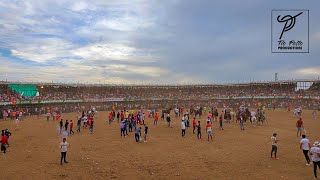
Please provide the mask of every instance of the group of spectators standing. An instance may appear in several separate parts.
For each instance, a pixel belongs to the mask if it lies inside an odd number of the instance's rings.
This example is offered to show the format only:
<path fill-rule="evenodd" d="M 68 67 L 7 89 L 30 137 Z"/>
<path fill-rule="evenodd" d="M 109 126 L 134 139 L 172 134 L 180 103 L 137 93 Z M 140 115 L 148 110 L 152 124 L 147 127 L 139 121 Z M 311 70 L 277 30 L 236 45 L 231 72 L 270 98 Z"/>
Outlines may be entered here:
<path fill-rule="evenodd" d="M 70 86 L 66 85 L 54 86 L 48 85 L 39 87 L 39 95 L 34 97 L 26 97 L 13 92 L 8 85 L 0 85 L 0 102 L 10 101 L 13 98 L 17 100 L 76 100 L 97 99 L 95 100 L 113 98 L 141 98 L 145 99 L 160 98 L 170 98 L 193 99 L 216 97 L 218 98 L 231 97 L 256 96 L 289 96 L 298 98 L 308 96 L 316 97 L 320 98 L 320 83 L 313 83 L 308 90 L 301 89 L 297 91 L 296 87 L 297 87 L 296 83 L 288 83 L 284 84 L 278 83 L 266 83 L 254 84 L 247 84 L 217 85 L 204 85 L 182 86 L 120 86 L 122 85 L 116 86 Z"/>

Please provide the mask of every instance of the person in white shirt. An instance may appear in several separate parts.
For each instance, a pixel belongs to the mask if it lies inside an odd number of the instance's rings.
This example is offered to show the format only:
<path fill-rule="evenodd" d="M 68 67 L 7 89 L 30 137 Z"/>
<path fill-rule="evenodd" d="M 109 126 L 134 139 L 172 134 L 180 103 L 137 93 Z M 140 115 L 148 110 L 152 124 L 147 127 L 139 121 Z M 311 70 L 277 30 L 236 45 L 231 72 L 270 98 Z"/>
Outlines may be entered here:
<path fill-rule="evenodd" d="M 182 133 L 182 137 L 186 136 L 185 135 L 185 131 L 186 127 L 185 122 L 186 121 L 182 120 L 181 125 Z"/>
<path fill-rule="evenodd" d="M 175 116 L 178 117 L 179 113 L 179 109 L 177 108 L 175 108 L 174 113 L 175 111 Z"/>
<path fill-rule="evenodd" d="M 61 142 L 59 148 L 60 146 L 61 154 L 61 159 L 60 163 L 62 166 L 62 162 L 64 159 L 64 163 L 68 163 L 66 160 L 67 149 L 69 145 L 66 141 L 66 138 L 63 138 L 63 142 Z"/>
<path fill-rule="evenodd" d="M 47 121 L 49 121 L 50 115 L 49 111 L 46 115 L 47 119 Z"/>
<path fill-rule="evenodd" d="M 21 120 L 23 120 L 22 117 L 23 119 L 23 115 L 22 111 L 20 111 L 19 116 L 19 120 L 23 121 Z"/>
<path fill-rule="evenodd" d="M 4 120 L 7 120 L 8 114 L 9 113 L 5 110 L 3 110 L 3 114 Z"/>
<path fill-rule="evenodd" d="M 313 145 L 313 146 L 310 150 L 310 152 L 314 166 L 314 176 L 316 180 L 317 178 L 317 168 L 320 168 L 320 147 L 319 149 L 320 144 L 317 140 Z"/>
<path fill-rule="evenodd" d="M 252 111 L 251 114 L 251 116 L 256 116 L 256 112 L 254 111 Z"/>
<path fill-rule="evenodd" d="M 256 113 L 257 112 L 253 111 L 251 113 L 251 117 L 250 120 L 251 122 L 255 127 L 257 119 L 256 117 Z"/>
<path fill-rule="evenodd" d="M 307 136 L 303 134 L 302 137 L 302 139 L 300 141 L 300 149 L 302 149 L 304 155 L 307 162 L 307 164 L 305 165 L 310 166 L 310 159 L 308 154 L 311 147 L 310 142 L 306 137 Z"/>
<path fill-rule="evenodd" d="M 58 114 L 54 111 L 52 114 L 53 121 L 54 120 L 56 120 L 56 115 Z"/>
<path fill-rule="evenodd" d="M 83 119 L 84 125 L 83 123 L 83 128 L 87 128 L 87 124 L 88 120 L 87 116 L 84 116 Z"/>
<path fill-rule="evenodd" d="M 277 157 L 277 151 L 278 147 L 277 143 L 278 141 L 276 137 L 277 135 L 277 133 L 273 133 L 273 136 L 271 138 L 272 143 L 271 158 L 273 158 L 273 152 L 275 156 L 274 158 L 276 159 L 280 159 L 278 158 Z"/>
<path fill-rule="evenodd" d="M 16 118 L 15 123 L 16 121 L 16 125 L 18 125 L 20 123 L 20 119 L 18 118 Z"/>

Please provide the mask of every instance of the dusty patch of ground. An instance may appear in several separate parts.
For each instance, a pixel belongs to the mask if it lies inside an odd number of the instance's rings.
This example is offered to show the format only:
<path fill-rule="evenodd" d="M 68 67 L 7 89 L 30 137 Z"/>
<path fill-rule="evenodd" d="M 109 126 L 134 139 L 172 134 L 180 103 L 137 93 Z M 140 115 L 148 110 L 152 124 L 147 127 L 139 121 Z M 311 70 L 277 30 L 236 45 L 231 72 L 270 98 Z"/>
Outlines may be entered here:
<path fill-rule="evenodd" d="M 267 112 L 269 123 L 261 126 L 253 127 L 249 124 L 245 125 L 246 131 L 240 131 L 239 125 L 234 122 L 230 124 L 224 124 L 224 131 L 218 131 L 218 123 L 214 123 L 214 140 L 210 142 L 206 141 L 206 135 L 203 127 L 203 140 L 198 140 L 189 128 L 185 138 L 181 138 L 180 119 L 173 118 L 172 127 L 168 128 L 163 120 L 157 126 L 153 126 L 151 118 L 147 120 L 150 129 L 148 143 L 135 143 L 134 134 L 130 133 L 129 137 L 121 138 L 118 122 L 108 125 L 105 121 L 108 112 L 99 112 L 95 118 L 94 134 L 89 134 L 88 129 L 70 136 L 66 139 L 70 144 L 67 158 L 70 163 L 61 166 L 59 162 L 60 154 L 59 145 L 61 138 L 57 131 L 58 121 L 47 122 L 45 117 L 28 117 L 19 126 L 15 132 L 15 123 L 11 121 L 4 121 L 0 122 L 1 129 L 8 128 L 14 133 L 10 139 L 11 146 L 6 155 L 0 154 L 1 179 L 114 179 L 313 179 L 313 173 L 312 167 L 307 167 L 302 153 L 299 148 L 299 140 L 296 136 L 295 119 L 292 114 L 281 110 Z M 320 135 L 319 131 L 320 121 L 311 119 L 311 111 L 304 111 L 303 119 L 310 141 L 320 140 Z M 269 159 L 271 146 L 270 137 L 275 130 L 278 134 L 279 144 L 279 154 L 280 160 Z M 75 121 L 76 113 L 63 114 L 63 119 L 71 119 Z M 201 118 L 203 126 L 206 119 Z"/>

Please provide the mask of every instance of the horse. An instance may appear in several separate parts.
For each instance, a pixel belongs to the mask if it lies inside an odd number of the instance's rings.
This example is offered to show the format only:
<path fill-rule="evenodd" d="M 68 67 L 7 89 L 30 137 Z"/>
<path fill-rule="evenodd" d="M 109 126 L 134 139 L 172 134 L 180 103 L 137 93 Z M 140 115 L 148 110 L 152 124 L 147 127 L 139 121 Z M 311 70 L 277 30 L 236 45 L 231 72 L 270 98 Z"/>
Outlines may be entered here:
<path fill-rule="evenodd" d="M 218 111 L 219 110 L 215 109 L 213 111 L 213 120 L 216 121 L 217 121 L 219 114 L 218 115 Z"/>
<path fill-rule="evenodd" d="M 195 118 L 198 114 L 199 115 L 199 119 L 200 117 L 201 119 L 202 113 L 203 108 L 201 107 L 198 109 L 196 109 L 190 108 L 190 115 L 193 115 L 194 114 Z"/>
<path fill-rule="evenodd" d="M 242 112 L 238 111 L 236 114 L 236 124 L 239 120 L 240 123 L 241 117 L 245 122 L 246 120 L 246 116 L 244 112 Z"/>
<path fill-rule="evenodd" d="M 201 118 L 203 109 L 201 106 L 200 108 L 196 110 L 195 115 L 195 116 L 199 115 L 199 118 Z"/>
<path fill-rule="evenodd" d="M 231 110 L 229 109 L 227 109 L 225 110 L 224 119 L 230 121 L 231 119 Z"/>
<path fill-rule="evenodd" d="M 180 112 L 178 108 L 175 108 L 174 111 L 176 119 L 177 118 Z"/>
<path fill-rule="evenodd" d="M 264 115 L 262 114 L 264 113 L 259 113 L 257 116 L 257 122 L 261 123 L 259 122 L 261 122 L 263 125 L 264 121 L 266 121 L 266 119 Z"/>
<path fill-rule="evenodd" d="M 293 116 L 296 117 L 301 117 L 302 113 L 302 112 L 301 108 L 296 108 L 294 111 L 294 112 Z"/>
<path fill-rule="evenodd" d="M 170 114 L 170 113 L 172 109 L 173 108 L 168 108 L 170 109 L 166 109 L 162 110 L 162 113 L 169 114 Z"/>
<path fill-rule="evenodd" d="M 247 113 L 247 109 L 245 112 L 238 111 L 236 114 L 236 122 L 240 121 L 241 116 L 245 123 L 249 118 L 250 120 L 251 114 L 249 110 L 248 111 Z"/>
<path fill-rule="evenodd" d="M 252 116 L 251 119 L 252 125 L 255 127 L 258 121 L 257 120 L 256 116 Z"/>
<path fill-rule="evenodd" d="M 234 119 L 236 115 L 237 114 L 233 111 L 230 112 L 230 117 L 232 117 L 232 121 L 234 121 Z"/>
<path fill-rule="evenodd" d="M 191 107 L 190 108 L 190 112 L 189 110 L 191 116 L 192 115 L 194 114 L 196 110 Z"/>
<path fill-rule="evenodd" d="M 240 112 L 239 110 L 236 114 L 236 124 L 239 120 L 240 123 Z"/>
<path fill-rule="evenodd" d="M 251 113 L 248 108 L 246 108 L 244 114 L 243 118 L 245 122 L 249 119 L 251 121 L 250 117 L 251 119 Z"/>

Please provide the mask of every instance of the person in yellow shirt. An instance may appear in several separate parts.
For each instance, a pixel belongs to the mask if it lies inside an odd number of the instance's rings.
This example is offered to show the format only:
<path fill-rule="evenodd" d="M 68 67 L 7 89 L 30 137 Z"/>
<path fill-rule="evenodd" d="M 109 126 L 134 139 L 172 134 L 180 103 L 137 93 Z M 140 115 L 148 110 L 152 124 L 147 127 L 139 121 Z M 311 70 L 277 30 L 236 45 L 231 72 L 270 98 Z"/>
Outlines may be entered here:
<path fill-rule="evenodd" d="M 265 114 L 266 107 L 264 105 L 262 108 L 262 113 Z"/>
<path fill-rule="evenodd" d="M 127 110 L 125 113 L 125 119 L 127 119 L 129 114 L 129 112 Z"/>
<path fill-rule="evenodd" d="M 258 105 L 259 109 L 262 105 L 261 102 L 259 102 Z"/>

